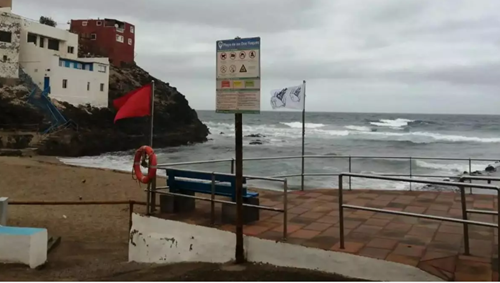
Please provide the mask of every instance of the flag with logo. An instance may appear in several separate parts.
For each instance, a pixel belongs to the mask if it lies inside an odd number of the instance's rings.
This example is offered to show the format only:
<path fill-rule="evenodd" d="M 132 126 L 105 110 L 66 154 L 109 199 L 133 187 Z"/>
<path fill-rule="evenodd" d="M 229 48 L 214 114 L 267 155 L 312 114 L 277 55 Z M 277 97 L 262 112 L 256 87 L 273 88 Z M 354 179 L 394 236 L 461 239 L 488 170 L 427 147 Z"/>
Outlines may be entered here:
<path fill-rule="evenodd" d="M 273 109 L 283 108 L 292 109 L 296 109 L 303 110 L 304 108 L 305 88 L 304 84 L 302 84 L 297 86 L 287 87 L 280 89 L 276 89 L 271 91 L 271 98 L 270 102 Z"/>

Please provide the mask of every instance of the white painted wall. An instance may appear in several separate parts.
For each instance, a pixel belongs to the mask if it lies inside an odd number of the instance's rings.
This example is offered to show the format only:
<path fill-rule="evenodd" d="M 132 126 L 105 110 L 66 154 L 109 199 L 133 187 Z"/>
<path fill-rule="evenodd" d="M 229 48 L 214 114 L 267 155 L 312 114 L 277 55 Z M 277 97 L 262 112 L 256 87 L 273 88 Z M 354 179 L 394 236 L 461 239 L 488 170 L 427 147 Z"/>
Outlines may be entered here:
<path fill-rule="evenodd" d="M 59 66 L 59 58 L 54 56 L 54 60 L 52 64 L 50 73 L 51 89 L 50 97 L 63 101 L 66 101 L 74 105 L 86 104 L 88 103 L 96 107 L 108 107 L 109 72 L 109 60 L 106 58 L 83 58 L 77 59 L 82 62 L 91 62 L 94 64 L 93 71 L 63 67 Z M 104 73 L 98 71 L 98 65 L 102 65 L 106 66 L 106 72 Z M 63 88 L 63 80 L 67 79 L 67 88 Z M 101 84 L 103 84 L 103 91 L 101 91 Z M 89 90 L 87 87 L 89 83 Z"/>
<path fill-rule="evenodd" d="M 35 268 L 45 263 L 47 259 L 47 253 L 48 237 L 46 229 L 36 228 L 12 227 L 4 226 L 0 226 L 0 263 L 18 263 L 25 264 L 33 268 Z"/>
<path fill-rule="evenodd" d="M 226 231 L 169 220 L 133 214 L 129 245 L 129 261 L 148 263 L 206 262 L 223 263 L 234 260 L 235 250 L 235 234 Z M 310 269 L 363 279 L 378 281 L 443 281 L 419 269 L 411 266 L 338 252 L 328 251 L 245 236 L 244 240 L 247 260 L 251 262 L 264 263 L 280 266 Z"/>
<path fill-rule="evenodd" d="M 0 12 L 0 30 L 11 33 L 11 42 L 0 42 L 0 78 L 18 78 L 19 72 L 20 49 L 21 43 L 21 36 L 22 18 L 16 15 L 9 12 Z M 4 62 L 4 56 L 6 59 Z"/>

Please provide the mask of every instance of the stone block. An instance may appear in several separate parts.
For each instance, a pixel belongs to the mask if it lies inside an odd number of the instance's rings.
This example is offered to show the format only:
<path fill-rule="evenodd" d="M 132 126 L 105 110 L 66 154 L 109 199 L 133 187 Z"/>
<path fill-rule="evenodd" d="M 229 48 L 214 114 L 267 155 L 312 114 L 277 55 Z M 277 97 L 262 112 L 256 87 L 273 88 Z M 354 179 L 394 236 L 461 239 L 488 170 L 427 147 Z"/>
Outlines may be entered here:
<path fill-rule="evenodd" d="M 31 268 L 36 268 L 44 264 L 47 259 L 48 234 L 46 229 L 36 228 L 14 227 L 0 226 L 0 263 L 18 263 L 27 265 Z"/>
<path fill-rule="evenodd" d="M 222 223 L 235 224 L 236 222 L 236 205 L 222 203 Z M 260 212 L 258 208 L 248 207 L 243 207 L 243 224 L 251 223 L 260 220 Z M 260 201 L 259 198 L 244 198 L 242 203 L 256 205 L 260 205 Z"/>

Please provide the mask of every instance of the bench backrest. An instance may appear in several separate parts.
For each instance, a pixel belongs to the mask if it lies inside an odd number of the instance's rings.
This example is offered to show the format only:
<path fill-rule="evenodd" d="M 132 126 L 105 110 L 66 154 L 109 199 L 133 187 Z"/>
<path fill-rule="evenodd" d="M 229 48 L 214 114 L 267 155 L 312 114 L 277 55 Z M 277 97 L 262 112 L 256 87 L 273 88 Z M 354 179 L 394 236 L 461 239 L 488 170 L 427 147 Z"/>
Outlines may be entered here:
<path fill-rule="evenodd" d="M 212 188 L 211 183 L 213 175 L 216 182 L 215 187 L 215 194 L 218 195 L 230 196 L 234 198 L 236 185 L 236 176 L 200 172 L 195 172 L 176 169 L 167 169 L 166 171 L 168 179 L 167 180 L 167 185 L 172 189 L 188 190 L 198 192 L 207 193 L 211 193 Z M 208 181 L 209 182 L 202 183 L 185 179 L 176 179 L 178 178 L 185 178 L 204 181 Z M 246 189 L 244 186 L 242 194 L 246 195 Z M 244 185 L 246 182 L 246 178 L 242 179 Z"/>

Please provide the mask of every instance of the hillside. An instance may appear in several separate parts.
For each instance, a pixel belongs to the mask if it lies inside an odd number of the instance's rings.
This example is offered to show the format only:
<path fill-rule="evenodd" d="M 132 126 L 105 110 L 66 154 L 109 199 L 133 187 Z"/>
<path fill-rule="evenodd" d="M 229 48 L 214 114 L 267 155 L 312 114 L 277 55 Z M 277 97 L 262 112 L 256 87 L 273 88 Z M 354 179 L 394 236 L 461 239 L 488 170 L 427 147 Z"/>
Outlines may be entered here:
<path fill-rule="evenodd" d="M 25 102 L 30 90 L 20 83 L 16 86 L 0 86 L 0 148 L 13 148 L 36 147 L 38 154 L 64 156 L 76 156 L 97 155 L 107 152 L 134 149 L 149 142 L 149 117 L 124 119 L 113 123 L 116 112 L 112 107 L 106 108 L 96 108 L 88 106 L 75 107 L 67 103 L 53 100 L 55 104 L 67 119 L 74 121 L 79 126 L 78 130 L 72 129 L 67 129 L 39 137 L 37 133 L 42 129 L 46 129 L 48 125 L 41 112 Z M 112 100 L 155 79 L 155 124 L 154 147 L 156 148 L 191 144 L 205 142 L 209 133 L 208 128 L 199 120 L 196 111 L 191 109 L 185 97 L 173 87 L 155 78 L 137 65 L 118 68 L 111 67 L 110 72 L 110 80 L 109 103 L 112 104 Z"/>

